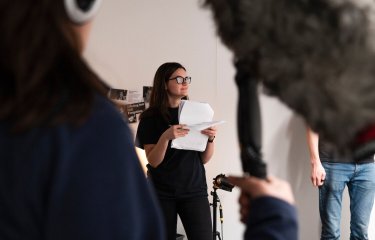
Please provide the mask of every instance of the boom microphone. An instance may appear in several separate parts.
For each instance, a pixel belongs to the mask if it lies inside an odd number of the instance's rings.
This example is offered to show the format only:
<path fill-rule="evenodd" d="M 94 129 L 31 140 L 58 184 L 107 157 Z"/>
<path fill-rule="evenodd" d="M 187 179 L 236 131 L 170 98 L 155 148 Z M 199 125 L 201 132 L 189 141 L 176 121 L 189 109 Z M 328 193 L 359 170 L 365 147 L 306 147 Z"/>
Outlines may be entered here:
<path fill-rule="evenodd" d="M 234 54 L 237 75 L 247 76 L 241 80 L 251 85 L 262 84 L 267 94 L 275 96 L 303 117 L 308 125 L 324 139 L 341 151 L 348 150 L 347 154 L 353 154 L 358 159 L 375 151 L 375 69 L 374 65 L 375 61 L 375 23 L 375 2 L 366 0 L 206 0 L 204 5 L 212 10 L 218 34 L 223 42 Z M 258 168 L 265 173 L 265 169 L 260 152 L 259 138 L 255 132 L 254 140 L 248 138 L 254 134 L 250 129 L 239 133 L 242 163 L 245 171 L 249 171 L 248 166 Z M 259 113 L 257 109 L 247 110 L 252 103 L 246 102 L 256 97 L 251 97 L 243 102 L 239 101 L 239 109 L 255 113 L 256 119 Z M 250 121 L 240 112 L 238 121 Z M 261 125 L 255 121 L 251 122 L 255 128 Z M 241 97 L 241 84 L 236 80 Z M 247 157 L 242 157 L 244 151 Z"/>

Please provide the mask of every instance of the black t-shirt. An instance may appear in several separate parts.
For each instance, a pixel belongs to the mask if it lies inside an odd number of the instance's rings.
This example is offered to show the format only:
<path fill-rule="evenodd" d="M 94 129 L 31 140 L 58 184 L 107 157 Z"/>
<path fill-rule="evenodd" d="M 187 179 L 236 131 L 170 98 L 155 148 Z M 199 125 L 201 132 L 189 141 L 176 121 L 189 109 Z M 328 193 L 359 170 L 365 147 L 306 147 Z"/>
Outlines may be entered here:
<path fill-rule="evenodd" d="M 320 139 L 319 140 L 319 156 L 321 161 L 323 162 L 342 163 L 369 163 L 374 162 L 374 160 L 373 156 L 364 158 L 365 159 L 357 160 L 357 161 L 350 157 L 344 156 L 340 156 L 340 154 L 332 147 L 326 142 L 324 140 Z"/>
<path fill-rule="evenodd" d="M 205 170 L 201 158 L 200 152 L 196 151 L 175 149 L 171 148 L 171 141 L 169 141 L 165 156 L 162 162 L 155 168 L 148 164 L 148 175 L 151 179 L 155 187 L 159 198 L 168 199 L 172 199 L 198 197 L 203 197 L 207 196 L 207 188 Z M 140 121 L 137 131 L 136 140 L 136 145 L 143 149 L 145 144 L 156 144 L 161 136 L 169 127 L 169 125 L 173 125 L 178 124 L 178 108 L 169 108 L 168 110 L 171 117 L 169 122 L 163 119 L 161 115 L 156 113 L 151 116 L 144 115 Z"/>

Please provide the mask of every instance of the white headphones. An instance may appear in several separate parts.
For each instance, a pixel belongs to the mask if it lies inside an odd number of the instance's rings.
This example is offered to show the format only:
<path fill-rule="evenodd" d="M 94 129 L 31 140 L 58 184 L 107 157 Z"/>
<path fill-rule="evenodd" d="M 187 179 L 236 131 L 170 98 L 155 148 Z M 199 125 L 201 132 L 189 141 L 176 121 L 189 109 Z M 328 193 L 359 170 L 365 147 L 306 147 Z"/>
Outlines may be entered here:
<path fill-rule="evenodd" d="M 80 25 L 85 23 L 93 18 L 99 10 L 102 0 L 64 0 L 64 3 L 67 14 L 70 20 L 74 23 Z"/>

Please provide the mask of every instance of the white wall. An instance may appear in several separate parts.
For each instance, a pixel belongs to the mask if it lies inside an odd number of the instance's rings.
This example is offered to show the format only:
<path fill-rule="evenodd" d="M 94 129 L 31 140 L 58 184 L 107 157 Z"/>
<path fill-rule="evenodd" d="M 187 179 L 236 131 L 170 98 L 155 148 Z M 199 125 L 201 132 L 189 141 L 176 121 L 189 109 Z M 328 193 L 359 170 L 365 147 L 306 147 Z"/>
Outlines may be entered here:
<path fill-rule="evenodd" d="M 231 53 L 223 46 L 215 35 L 214 27 L 209 11 L 199 7 L 198 1 L 175 0 L 128 0 L 124 1 L 106 0 L 94 24 L 92 35 L 86 55 L 95 70 L 113 87 L 134 90 L 141 90 L 143 85 L 152 85 L 153 76 L 158 66 L 167 61 L 177 61 L 183 63 L 192 79 L 189 97 L 193 100 L 209 102 L 215 111 L 215 120 L 226 120 L 225 124 L 221 125 L 216 140 L 216 152 L 211 162 L 206 165 L 208 188 L 212 191 L 212 179 L 220 173 L 231 174 L 241 174 L 241 168 L 238 148 L 236 124 L 236 111 L 237 93 L 233 78 L 234 72 L 231 61 Z M 303 122 L 275 99 L 263 96 L 261 98 L 263 125 L 263 145 L 264 157 L 268 164 L 270 173 L 290 180 L 296 197 L 300 223 L 300 239 L 307 240 L 314 240 L 319 239 L 319 220 L 317 190 L 312 188 L 309 178 L 310 169 Z M 230 193 L 218 189 L 218 193 L 223 205 L 224 215 L 224 239 L 242 239 L 244 228 L 239 219 L 237 198 L 239 193 L 236 189 Z M 348 239 L 348 204 L 345 199 L 342 239 Z M 179 224 L 179 232 L 183 231 L 183 227 Z M 131 125 L 134 130 L 137 125 Z M 220 222 L 217 229 L 220 230 Z"/>

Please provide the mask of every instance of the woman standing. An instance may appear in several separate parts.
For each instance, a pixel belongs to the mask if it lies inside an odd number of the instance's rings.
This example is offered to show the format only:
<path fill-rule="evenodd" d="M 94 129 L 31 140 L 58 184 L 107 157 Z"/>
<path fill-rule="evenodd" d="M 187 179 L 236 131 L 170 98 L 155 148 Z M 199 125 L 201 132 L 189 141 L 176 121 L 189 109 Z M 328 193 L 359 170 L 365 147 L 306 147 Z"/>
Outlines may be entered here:
<path fill-rule="evenodd" d="M 106 97 L 107 89 L 105 85 L 86 63 L 81 54 L 85 46 L 92 18 L 100 5 L 100 0 L 3 0 L 0 4 L 0 51 L 2 55 L 0 61 L 0 239 L 12 240 L 20 239 L 35 240 L 53 240 L 98 239 L 119 240 L 128 239 L 137 240 L 164 239 L 163 223 L 156 199 L 145 178 L 134 150 L 134 146 L 129 128 L 113 105 Z"/>
<path fill-rule="evenodd" d="M 176 240 L 177 213 L 179 215 L 185 229 L 188 239 L 197 240 L 208 240 L 212 239 L 212 230 L 210 210 L 207 194 L 207 188 L 204 164 L 208 162 L 212 156 L 214 151 L 214 140 L 217 129 L 213 127 L 204 130 L 201 132 L 209 137 L 206 149 L 202 152 L 187 150 L 171 149 L 171 140 L 185 136 L 189 131 L 185 125 L 179 124 L 178 117 L 178 111 L 179 105 L 182 99 L 187 99 L 189 86 L 191 82 L 191 78 L 187 75 L 186 70 L 180 63 L 170 62 L 160 66 L 155 74 L 151 96 L 150 107 L 141 115 L 141 119 L 137 131 L 137 145 L 145 150 L 148 161 L 148 174 L 154 185 L 163 211 L 167 228 L 168 240 Z"/>

